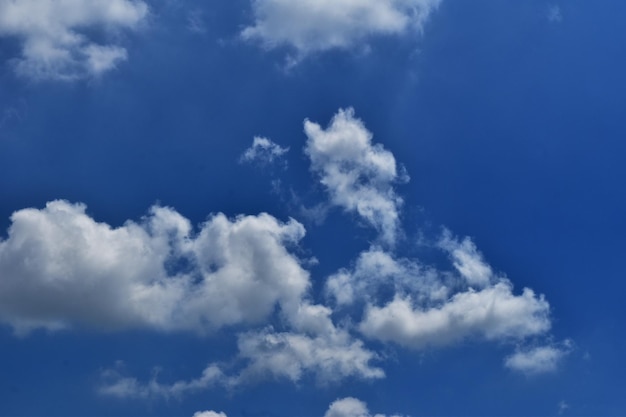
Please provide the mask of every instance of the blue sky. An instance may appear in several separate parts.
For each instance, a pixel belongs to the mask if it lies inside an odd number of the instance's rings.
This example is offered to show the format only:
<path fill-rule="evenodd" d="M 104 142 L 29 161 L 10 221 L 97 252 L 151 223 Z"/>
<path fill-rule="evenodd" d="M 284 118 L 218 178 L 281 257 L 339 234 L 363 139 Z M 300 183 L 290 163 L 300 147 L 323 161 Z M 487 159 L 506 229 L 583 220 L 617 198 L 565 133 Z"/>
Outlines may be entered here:
<path fill-rule="evenodd" d="M 237 0 L 218 2 L 162 0 L 0 0 L 0 415 L 309 416 L 339 417 L 452 415 L 625 415 L 623 268 L 626 230 L 625 164 L 626 38 L 622 20 L 626 7 L 622 1 L 513 1 L 391 0 L 333 1 Z"/>

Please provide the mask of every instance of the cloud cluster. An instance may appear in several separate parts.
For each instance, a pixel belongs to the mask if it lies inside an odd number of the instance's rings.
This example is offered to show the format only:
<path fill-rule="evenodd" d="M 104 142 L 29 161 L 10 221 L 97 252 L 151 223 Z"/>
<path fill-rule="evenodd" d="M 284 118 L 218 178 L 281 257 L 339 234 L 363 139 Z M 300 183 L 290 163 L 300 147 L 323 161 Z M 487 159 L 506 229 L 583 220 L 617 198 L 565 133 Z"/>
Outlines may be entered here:
<path fill-rule="evenodd" d="M 108 38 L 114 38 L 117 32 L 124 29 L 135 29 L 147 15 L 149 6 L 142 0 L 0 0 L 0 37 L 10 37 L 18 39 L 21 44 L 21 56 L 14 61 L 16 71 L 19 75 L 36 80 L 46 79 L 71 80 L 88 76 L 97 76 L 114 68 L 127 57 L 126 49 L 114 43 L 99 43 L 92 40 L 94 31 L 101 31 Z"/>
<path fill-rule="evenodd" d="M 468 338 L 519 343 L 546 335 L 551 326 L 550 307 L 545 298 L 527 287 L 515 294 L 511 281 L 491 268 L 470 238 L 459 239 L 446 229 L 432 246 L 446 256 L 452 266 L 424 265 L 419 259 L 398 256 L 397 244 L 402 233 L 400 211 L 403 203 L 393 185 L 403 179 L 392 153 L 372 141 L 372 135 L 350 109 L 338 111 L 326 129 L 307 120 L 303 123 L 306 136 L 305 154 L 310 158 L 312 172 L 327 192 L 329 203 L 355 215 L 379 233 L 378 241 L 358 255 L 354 263 L 327 277 L 324 290 L 329 306 L 313 298 L 310 275 L 294 252 L 306 233 L 304 226 L 294 219 L 283 222 L 266 213 L 231 218 L 215 213 L 197 228 L 172 208 L 154 206 L 140 222 L 129 221 L 118 227 L 95 221 L 82 205 L 60 200 L 48 203 L 44 209 L 21 209 L 12 215 L 7 238 L 0 241 L 0 320 L 24 335 L 34 328 L 56 329 L 78 325 L 101 329 L 147 328 L 162 331 L 188 331 L 204 334 L 229 326 L 237 326 L 237 351 L 229 363 L 210 363 L 198 378 L 167 383 L 154 378 L 144 383 L 115 369 L 103 372 L 102 395 L 137 398 L 175 397 L 216 386 L 231 388 L 264 379 L 279 379 L 298 382 L 310 376 L 323 384 L 348 378 L 377 379 L 386 376 L 377 363 L 382 358 L 357 336 L 414 349 L 424 349 L 453 344 Z M 552 345 L 517 351 L 505 360 L 505 367 L 527 373 L 541 373 L 555 368 L 569 346 Z M 252 161 L 261 155 L 281 153 L 283 148 L 259 137 L 249 149 Z M 331 406 L 334 414 L 359 404 L 351 399 Z"/>
<path fill-rule="evenodd" d="M 242 39 L 258 41 L 267 49 L 285 46 L 295 49 L 301 57 L 311 53 L 333 49 L 347 49 L 364 44 L 374 36 L 400 35 L 411 32 L 420 32 L 429 16 L 442 0 L 301 0 L 297 1 L 283 0 L 252 0 L 252 8 L 255 20 L 253 24 L 245 28 L 241 33 Z"/>

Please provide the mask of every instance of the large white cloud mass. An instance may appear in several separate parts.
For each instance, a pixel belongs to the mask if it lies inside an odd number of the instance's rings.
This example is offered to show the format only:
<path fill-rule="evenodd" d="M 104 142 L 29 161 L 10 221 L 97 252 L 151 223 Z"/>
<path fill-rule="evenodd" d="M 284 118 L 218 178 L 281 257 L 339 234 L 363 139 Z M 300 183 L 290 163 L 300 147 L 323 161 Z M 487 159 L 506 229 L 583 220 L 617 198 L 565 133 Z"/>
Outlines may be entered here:
<path fill-rule="evenodd" d="M 15 69 L 19 75 L 34 79 L 50 79 L 71 80 L 88 76 L 97 76 L 116 67 L 119 62 L 128 58 L 126 49 L 114 43 L 100 44 L 90 39 L 88 31 L 99 30 L 109 34 L 108 38 L 114 38 L 115 32 L 121 29 L 135 29 L 148 14 L 148 6 L 144 1 L 138 0 L 0 0 L 0 37 L 6 36 L 18 39 L 22 45 L 22 55 L 15 60 Z"/>
<path fill-rule="evenodd" d="M 12 214 L 8 238 L 0 243 L 0 320 L 7 322 L 23 333 L 35 327 L 58 328 L 75 323 L 101 328 L 119 328 L 148 327 L 161 330 L 189 330 L 201 333 L 232 324 L 261 322 L 272 313 L 277 303 L 283 306 L 297 304 L 309 286 L 309 274 L 301 267 L 298 259 L 285 246 L 297 243 L 305 233 L 304 227 L 293 219 L 284 224 L 267 214 L 229 219 L 221 214 L 214 215 L 205 222 L 197 234 L 193 234 L 190 222 L 172 209 L 154 206 L 140 224 L 130 221 L 118 228 L 97 222 L 85 213 L 85 206 L 64 201 L 52 201 L 43 209 L 23 209 Z M 174 272 L 168 272 L 168 265 L 178 266 Z"/>
<path fill-rule="evenodd" d="M 319 124 L 306 120 L 304 124 L 304 129 L 307 139 L 305 150 L 310 159 L 313 172 L 319 176 L 321 182 L 329 194 L 331 203 L 351 212 L 355 212 L 380 232 L 382 241 L 393 246 L 399 234 L 399 211 L 404 201 L 394 192 L 393 183 L 406 179 L 399 172 L 394 155 L 381 145 L 372 143 L 372 134 L 365 127 L 362 121 L 355 117 L 352 108 L 344 110 L 340 109 L 325 130 Z"/>
<path fill-rule="evenodd" d="M 442 0 L 297 0 L 252 0 L 252 8 L 255 19 L 254 23 L 242 31 L 241 35 L 244 39 L 260 41 L 265 48 L 285 46 L 293 47 L 301 56 L 314 52 L 337 48 L 346 49 L 362 45 L 374 36 L 389 35 L 399 35 L 411 32 L 420 32 L 429 16 Z"/>

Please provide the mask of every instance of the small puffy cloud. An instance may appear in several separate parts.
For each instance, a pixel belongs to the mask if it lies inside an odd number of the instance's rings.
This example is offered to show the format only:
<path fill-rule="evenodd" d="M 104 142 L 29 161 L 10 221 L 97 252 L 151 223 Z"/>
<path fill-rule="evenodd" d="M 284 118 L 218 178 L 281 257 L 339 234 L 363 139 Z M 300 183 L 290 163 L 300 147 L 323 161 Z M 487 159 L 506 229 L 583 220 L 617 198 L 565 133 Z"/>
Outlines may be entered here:
<path fill-rule="evenodd" d="M 329 408 L 323 417 L 369 417 L 370 415 L 366 403 L 350 396 L 342 399 L 339 399 L 330 404 Z"/>
<path fill-rule="evenodd" d="M 488 340 L 519 339 L 547 332 L 550 328 L 549 305 L 542 296 L 537 297 L 532 290 L 525 288 L 521 295 L 514 295 L 512 285 L 507 281 L 503 281 L 479 291 L 472 289 L 456 294 L 439 306 L 428 308 L 422 308 L 414 303 L 410 296 L 396 296 L 392 301 L 381 307 L 370 305 L 366 308 L 365 315 L 359 329 L 368 337 L 383 341 L 394 342 L 414 349 L 451 344 L 468 337 L 482 337 Z"/>
<path fill-rule="evenodd" d="M 531 375 L 552 372 L 556 370 L 559 363 L 572 349 L 572 342 L 567 340 L 559 345 L 551 345 L 535 347 L 530 349 L 523 350 L 519 350 L 505 359 L 505 366 L 515 371 Z"/>
<path fill-rule="evenodd" d="M 280 158 L 289 151 L 289 148 L 283 148 L 269 139 L 262 137 L 254 137 L 252 145 L 241 155 L 240 160 L 242 162 L 258 162 L 262 164 L 269 164 Z"/>
<path fill-rule="evenodd" d="M 421 31 L 430 14 L 442 0 L 301 0 L 297 1 L 285 0 L 252 0 L 252 8 L 255 20 L 253 24 L 245 28 L 241 33 L 242 38 L 246 40 L 259 41 L 265 48 L 270 49 L 285 46 L 293 48 L 300 56 L 332 49 L 347 49 L 366 44 L 368 40 L 376 36 L 402 35 Z"/>
<path fill-rule="evenodd" d="M 100 44 L 90 39 L 89 33 L 95 30 L 101 30 L 108 34 L 113 34 L 121 29 L 135 29 L 144 19 L 148 12 L 148 5 L 142 0 L 0 0 L 0 37 L 10 37 L 19 40 L 22 47 L 21 56 L 14 60 L 15 70 L 19 75 L 36 80 L 48 79 L 59 80 L 72 80 L 89 76 L 98 76 L 116 67 L 119 63 L 127 58 L 127 51 L 121 46 L 114 44 Z"/>
<path fill-rule="evenodd" d="M 193 417 L 227 417 L 227 416 L 224 412 L 206 411 L 198 411 L 193 414 Z"/>
<path fill-rule="evenodd" d="M 43 209 L 22 209 L 12 215 L 7 239 L 0 242 L 0 320 L 10 324 L 20 333 L 39 327 L 54 329 L 77 324 L 103 329 L 136 328 L 149 328 L 168 331 L 183 330 L 203 333 L 229 325 L 261 322 L 274 312 L 275 307 L 298 304 L 310 285 L 308 272 L 302 268 L 298 259 L 288 251 L 287 246 L 296 244 L 304 235 L 304 227 L 294 220 L 283 223 L 267 214 L 230 219 L 222 214 L 212 215 L 195 234 L 189 221 L 171 208 L 154 207 L 141 223 L 129 221 L 117 228 L 96 221 L 87 214 L 85 205 L 53 200 Z"/>
<path fill-rule="evenodd" d="M 338 399 L 332 403 L 330 405 L 324 416 L 325 417 L 386 417 L 382 414 L 371 415 L 369 411 L 366 403 L 358 399 L 351 397 L 345 397 L 347 398 Z M 398 416 L 389 416 L 392 417 L 400 417 Z"/>
<path fill-rule="evenodd" d="M 305 151 L 311 161 L 311 169 L 319 176 L 321 184 L 325 187 L 330 197 L 331 203 L 350 212 L 354 212 L 380 232 L 382 241 L 390 245 L 394 245 L 399 233 L 399 210 L 404 201 L 394 192 L 393 184 L 406 178 L 399 174 L 393 154 L 379 144 L 372 144 L 372 135 L 365 127 L 361 120 L 355 118 L 353 108 L 340 109 L 325 130 L 319 124 L 306 120 L 304 126 L 307 141 Z"/>

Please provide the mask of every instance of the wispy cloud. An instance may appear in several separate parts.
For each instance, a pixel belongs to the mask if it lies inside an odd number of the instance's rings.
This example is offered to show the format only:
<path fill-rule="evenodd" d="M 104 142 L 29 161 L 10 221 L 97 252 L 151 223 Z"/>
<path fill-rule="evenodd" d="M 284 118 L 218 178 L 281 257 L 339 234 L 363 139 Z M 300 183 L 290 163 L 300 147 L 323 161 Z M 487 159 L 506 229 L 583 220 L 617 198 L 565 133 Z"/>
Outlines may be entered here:
<path fill-rule="evenodd" d="M 253 138 L 253 142 L 251 146 L 243 152 L 240 158 L 240 162 L 256 162 L 262 164 L 271 164 L 284 156 L 289 150 L 289 148 L 283 148 L 269 139 L 264 137 L 257 137 L 259 136 Z"/>
<path fill-rule="evenodd" d="M 556 5 L 550 5 L 548 9 L 547 16 L 547 17 L 550 22 L 554 22 L 557 23 L 561 22 L 563 18 L 560 6 Z"/>

